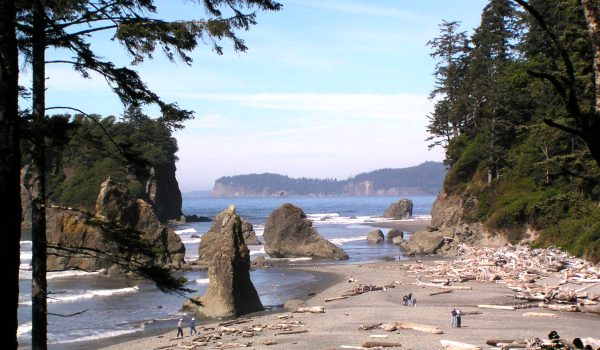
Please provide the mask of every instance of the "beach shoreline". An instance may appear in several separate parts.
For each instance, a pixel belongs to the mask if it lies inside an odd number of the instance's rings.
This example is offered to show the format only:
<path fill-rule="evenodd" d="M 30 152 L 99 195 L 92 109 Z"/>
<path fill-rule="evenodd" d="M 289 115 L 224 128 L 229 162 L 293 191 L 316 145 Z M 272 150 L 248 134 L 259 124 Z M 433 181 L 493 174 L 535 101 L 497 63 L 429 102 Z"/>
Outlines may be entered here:
<path fill-rule="evenodd" d="M 241 329 L 252 325 L 263 329 L 254 336 L 246 339 L 238 335 L 226 335 L 217 341 L 207 344 L 207 348 L 213 348 L 219 344 L 245 344 L 252 341 L 252 349 L 329 349 L 338 348 L 342 345 L 359 346 L 365 341 L 372 340 L 401 343 L 407 349 L 435 349 L 440 347 L 440 340 L 447 339 L 484 346 L 486 339 L 523 339 L 533 336 L 545 338 L 549 332 L 555 330 L 565 339 L 571 340 L 575 337 L 597 337 L 600 326 L 600 317 L 581 313 L 557 313 L 557 318 L 540 318 L 524 317 L 523 312 L 548 312 L 537 308 L 525 310 L 482 310 L 477 308 L 477 304 L 493 304 L 506 305 L 515 303 L 514 299 L 507 297 L 508 290 L 505 284 L 473 281 L 460 284 L 472 288 L 471 290 L 456 290 L 445 294 L 429 295 L 440 290 L 434 287 L 417 285 L 416 280 L 423 277 L 407 271 L 407 265 L 415 264 L 415 260 L 361 264 L 346 264 L 306 266 L 296 268 L 334 275 L 336 281 L 312 295 L 303 302 L 302 306 L 324 306 L 325 313 L 291 313 L 291 309 L 260 315 L 250 315 L 240 318 L 245 324 L 229 326 Z M 184 348 L 197 336 L 175 339 L 176 330 L 174 329 L 157 336 L 139 337 L 135 340 L 106 347 L 105 350 L 173 348 Z M 360 324 L 414 322 L 434 326 L 442 330 L 443 334 L 422 333 L 412 330 L 400 330 L 396 332 L 386 332 L 381 329 L 359 330 Z M 289 320 L 302 324 L 307 333 L 278 335 L 266 326 L 282 323 L 281 315 L 290 315 Z M 327 298 L 335 298 L 360 285 L 389 286 L 383 290 L 373 291 L 343 299 L 326 302 Z M 455 306 L 467 314 L 463 318 L 463 328 L 453 328 L 450 324 L 450 312 Z M 402 306 L 402 296 L 411 293 L 418 303 L 415 307 Z M 201 326 L 219 329 L 219 321 Z M 276 341 L 275 345 L 263 345 L 267 340 Z M 440 263 L 433 259 L 423 262 L 427 264 Z M 375 335 L 380 338 L 370 338 L 369 335 Z M 210 330 L 199 331 L 204 334 Z M 186 327 L 185 335 L 190 331 Z"/>
<path fill-rule="evenodd" d="M 90 350 L 108 347 L 117 346 L 131 342 L 135 342 L 140 339 L 160 337 L 170 333 L 170 329 L 174 329 L 177 320 L 173 319 L 166 322 L 173 325 L 168 326 L 149 328 L 145 328 L 138 331 L 117 336 L 92 340 L 70 343 L 49 344 L 49 349 L 72 350 Z M 294 300 L 296 304 L 304 303 L 313 296 L 341 281 L 342 276 L 333 273 L 310 268 L 309 266 L 299 266 L 289 265 L 284 268 L 302 270 L 314 276 L 314 280 L 301 286 L 297 292 L 290 300 Z M 242 317 L 259 317 L 283 312 L 282 306 L 244 316 Z M 202 326 L 206 324 L 211 324 L 216 322 L 227 321 L 227 319 L 217 321 L 213 319 L 198 319 L 198 327 Z M 148 320 L 144 323 L 153 323 L 155 320 Z M 180 299 L 183 306 L 184 299 Z M 191 317 L 181 316 L 188 319 Z M 27 347 L 22 348 L 27 350 Z"/>

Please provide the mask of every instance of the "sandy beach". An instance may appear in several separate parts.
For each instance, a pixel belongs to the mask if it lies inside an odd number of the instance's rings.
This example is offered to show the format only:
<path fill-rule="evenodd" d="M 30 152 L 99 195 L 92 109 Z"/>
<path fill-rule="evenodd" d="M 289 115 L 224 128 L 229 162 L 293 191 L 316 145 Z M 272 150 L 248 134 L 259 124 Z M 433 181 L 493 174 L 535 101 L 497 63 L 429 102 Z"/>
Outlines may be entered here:
<path fill-rule="evenodd" d="M 354 265 L 337 265 L 298 267 L 320 271 L 336 282 L 311 295 L 307 295 L 305 300 L 296 302 L 304 307 L 324 306 L 324 313 L 291 313 L 299 305 L 273 313 L 245 316 L 238 319 L 241 323 L 226 326 L 229 331 L 256 328 L 251 337 L 242 337 L 239 332 L 229 335 L 223 334 L 221 339 L 213 339 L 203 346 L 198 346 L 200 335 L 213 334 L 221 328 L 218 321 L 202 321 L 197 327 L 199 335 L 189 336 L 189 327 L 184 328 L 186 337 L 177 339 L 175 330 L 110 346 L 103 349 L 180 349 L 231 348 L 248 344 L 250 349 L 338 349 L 342 346 L 360 346 L 365 340 L 401 343 L 403 349 L 439 349 L 441 339 L 465 342 L 488 348 L 485 344 L 487 339 L 523 339 L 535 336 L 545 339 L 550 331 L 555 330 L 565 339 L 570 340 L 576 337 L 600 337 L 600 317 L 591 314 L 568 312 L 564 313 L 535 308 L 511 311 L 503 310 L 478 309 L 477 304 L 494 304 L 513 305 L 515 300 L 507 296 L 511 292 L 503 283 L 470 281 L 459 285 L 471 286 L 472 290 L 455 290 L 447 294 L 429 295 L 441 291 L 437 288 L 416 285 L 417 275 L 406 271 L 406 265 L 416 263 L 412 260 Z M 440 327 L 444 334 L 423 333 L 412 330 L 402 330 L 387 332 L 381 329 L 359 330 L 360 324 L 411 322 Z M 394 285 L 383 290 L 367 292 L 344 299 L 326 302 L 325 299 L 337 297 L 361 284 L 379 286 Z M 279 330 L 267 329 L 283 322 L 292 323 L 295 329 L 306 329 L 305 333 L 278 335 Z M 464 314 L 461 328 L 451 328 L 451 310 L 456 307 L 461 309 Z M 553 318 L 523 317 L 524 312 L 552 312 L 559 317 Z M 402 306 L 402 297 L 411 292 L 418 304 L 414 307 Z M 597 285 L 587 291 L 599 293 Z M 436 261 L 431 260 L 423 262 L 430 265 Z M 270 341 L 276 344 L 264 345 Z"/>

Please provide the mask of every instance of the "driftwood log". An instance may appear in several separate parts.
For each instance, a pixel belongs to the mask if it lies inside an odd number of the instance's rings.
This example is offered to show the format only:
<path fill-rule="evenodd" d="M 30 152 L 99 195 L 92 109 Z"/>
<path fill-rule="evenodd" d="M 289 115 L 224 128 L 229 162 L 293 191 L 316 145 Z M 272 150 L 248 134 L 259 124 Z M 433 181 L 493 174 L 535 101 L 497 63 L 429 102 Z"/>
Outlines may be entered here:
<path fill-rule="evenodd" d="M 322 306 L 314 306 L 312 307 L 304 307 L 298 308 L 292 312 L 296 313 L 324 313 L 324 307 Z"/>
<path fill-rule="evenodd" d="M 363 348 L 367 348 L 384 347 L 402 347 L 402 343 L 392 342 L 391 342 L 371 341 L 366 341 L 361 344 Z"/>
<path fill-rule="evenodd" d="M 438 327 L 434 326 L 415 323 L 405 322 L 396 322 L 396 328 L 399 329 L 406 329 L 413 330 L 425 333 L 438 334 L 443 334 L 443 331 Z"/>

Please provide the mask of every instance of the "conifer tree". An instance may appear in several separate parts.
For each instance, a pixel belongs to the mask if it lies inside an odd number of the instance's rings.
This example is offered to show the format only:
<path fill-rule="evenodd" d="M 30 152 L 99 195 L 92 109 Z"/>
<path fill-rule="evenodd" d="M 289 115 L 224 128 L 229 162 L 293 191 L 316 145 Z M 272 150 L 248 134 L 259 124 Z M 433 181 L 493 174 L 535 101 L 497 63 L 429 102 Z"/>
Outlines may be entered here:
<path fill-rule="evenodd" d="M 20 237 L 21 211 L 20 188 L 19 184 L 21 159 L 20 146 L 20 135 L 18 115 L 18 79 L 19 71 L 16 35 L 16 13 L 15 0 L 0 0 L 0 153 L 2 157 L 0 164 L 0 225 L 1 229 L 0 238 L 0 246 L 2 250 L 0 257 L 0 264 L 3 268 L 3 325 L 0 329 L 0 344 L 7 349 L 16 349 L 18 344 L 16 335 L 18 326 L 17 314 L 19 287 L 18 281 L 20 260 Z"/>
<path fill-rule="evenodd" d="M 236 30 L 247 30 L 256 23 L 255 12 L 243 13 L 254 8 L 271 11 L 279 10 L 281 5 L 271 0 L 210 0 L 198 1 L 206 10 L 211 18 L 196 20 L 168 21 L 158 18 L 157 9 L 152 0 L 69 0 L 65 1 L 23 0 L 18 5 L 21 50 L 30 60 L 33 78 L 32 95 L 32 130 L 33 140 L 32 156 L 37 176 L 35 183 L 37 191 L 32 206 L 33 275 L 32 334 L 34 349 L 45 349 L 47 344 L 46 271 L 45 207 L 46 203 L 45 176 L 45 133 L 45 65 L 49 63 L 62 63 L 71 65 L 86 78 L 93 71 L 103 76 L 124 104 L 129 106 L 158 105 L 161 110 L 161 122 L 174 128 L 180 128 L 183 121 L 192 117 L 192 112 L 181 109 L 175 103 L 166 103 L 146 86 L 135 71 L 126 67 L 117 67 L 111 62 L 101 60 L 92 50 L 88 40 L 93 33 L 112 30 L 114 34 L 113 38 L 123 45 L 133 59 L 133 63 L 139 63 L 152 56 L 157 49 L 161 49 L 169 60 L 179 59 L 188 64 L 193 63 L 189 53 L 197 47 L 198 43 L 207 40 L 218 54 L 222 54 L 222 48 L 219 43 L 223 39 L 232 40 L 235 51 L 243 51 L 247 49 L 243 41 L 237 37 Z M 64 49 L 75 55 L 70 59 L 46 61 L 45 50 L 49 47 Z M 222 7 L 231 11 L 231 17 L 223 17 Z"/>

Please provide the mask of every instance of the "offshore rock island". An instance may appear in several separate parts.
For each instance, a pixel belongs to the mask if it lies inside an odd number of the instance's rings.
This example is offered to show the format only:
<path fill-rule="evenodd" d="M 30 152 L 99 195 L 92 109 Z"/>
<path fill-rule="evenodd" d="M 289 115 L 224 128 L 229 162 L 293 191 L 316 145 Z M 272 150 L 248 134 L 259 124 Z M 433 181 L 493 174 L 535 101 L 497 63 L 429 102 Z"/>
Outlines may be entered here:
<path fill-rule="evenodd" d="M 360 174 L 345 180 L 330 179 L 296 178 L 270 173 L 227 176 L 217 179 L 211 193 L 211 197 L 278 197 L 299 195 L 304 196 L 324 196 L 337 195 L 360 196 L 383 195 L 436 195 L 441 189 L 441 185 L 446 174 L 446 167 L 441 162 L 425 162 L 417 166 L 399 169 L 382 169 Z"/>

